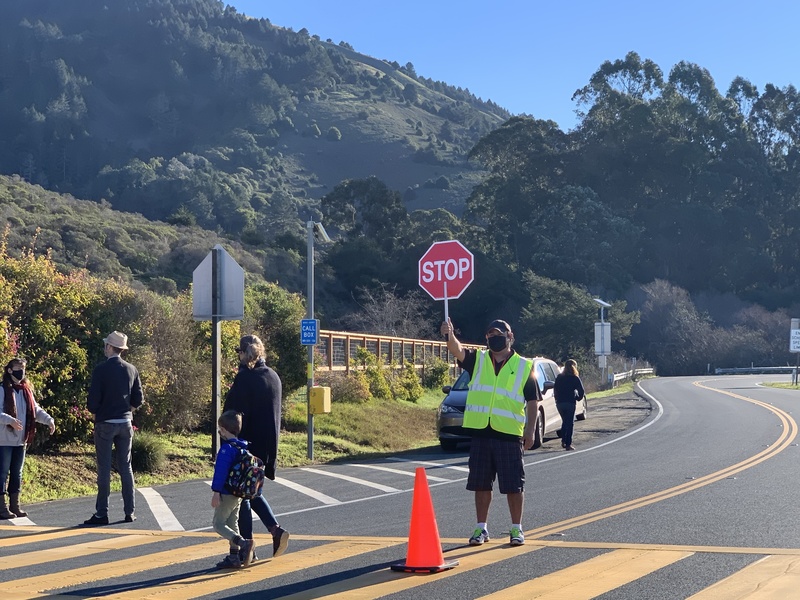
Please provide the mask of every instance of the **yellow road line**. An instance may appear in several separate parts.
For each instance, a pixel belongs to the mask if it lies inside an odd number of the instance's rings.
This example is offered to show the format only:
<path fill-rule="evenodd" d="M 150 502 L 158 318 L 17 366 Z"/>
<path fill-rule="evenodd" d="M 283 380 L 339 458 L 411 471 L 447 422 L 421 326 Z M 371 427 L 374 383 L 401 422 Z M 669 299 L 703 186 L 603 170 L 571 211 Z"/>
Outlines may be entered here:
<path fill-rule="evenodd" d="M 566 568 L 501 590 L 497 592 L 481 597 L 480 600 L 497 600 L 517 597 L 521 598 L 543 600 L 588 600 L 608 592 L 685 558 L 693 554 L 689 552 L 663 551 L 643 551 L 626 549 L 607 553 Z"/>
<path fill-rule="evenodd" d="M 782 424 L 781 434 L 774 443 L 764 450 L 741 462 L 685 483 L 645 496 L 599 510 L 525 532 L 527 538 L 537 538 L 561 532 L 650 505 L 700 488 L 724 479 L 761 463 L 775 456 L 790 446 L 798 432 L 798 425 L 789 414 L 771 405 L 730 392 L 709 387 L 699 382 L 693 382 L 697 386 L 712 391 L 724 394 L 755 404 L 768 410 L 778 416 Z"/>
<path fill-rule="evenodd" d="M 745 599 L 750 600 L 785 600 L 791 598 L 797 598 L 800 590 L 800 557 L 779 556 L 769 556 L 748 566 L 727 578 L 722 580 L 689 598 L 689 600 L 717 600 L 721 598 L 729 600 Z"/>

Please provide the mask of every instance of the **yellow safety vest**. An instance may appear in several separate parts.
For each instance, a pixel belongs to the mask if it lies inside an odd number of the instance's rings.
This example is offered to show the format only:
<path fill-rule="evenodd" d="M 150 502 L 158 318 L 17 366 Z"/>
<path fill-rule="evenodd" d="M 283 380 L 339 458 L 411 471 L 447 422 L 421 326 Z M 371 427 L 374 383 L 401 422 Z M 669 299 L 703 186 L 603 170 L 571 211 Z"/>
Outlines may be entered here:
<path fill-rule="evenodd" d="M 483 429 L 489 426 L 499 432 L 519 436 L 523 435 L 526 418 L 526 403 L 523 392 L 533 367 L 533 361 L 523 358 L 515 352 L 501 368 L 499 374 L 495 376 L 495 369 L 489 350 L 478 350 L 467 397 L 463 424 L 465 428 Z"/>

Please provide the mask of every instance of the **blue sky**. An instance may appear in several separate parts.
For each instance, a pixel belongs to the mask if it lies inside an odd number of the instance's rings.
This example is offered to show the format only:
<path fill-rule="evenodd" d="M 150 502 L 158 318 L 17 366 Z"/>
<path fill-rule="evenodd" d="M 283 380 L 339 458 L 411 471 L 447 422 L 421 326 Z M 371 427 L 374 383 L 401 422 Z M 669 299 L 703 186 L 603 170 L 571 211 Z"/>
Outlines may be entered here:
<path fill-rule="evenodd" d="M 799 83 L 797 73 L 800 55 L 796 32 L 800 18 L 800 2 L 784 0 L 758 2 L 738 0 L 723 2 L 701 0 L 662 2 L 608 0 L 546 1 L 539 0 L 451 1 L 438 0 L 393 2 L 369 0 L 230 0 L 239 12 L 252 16 L 268 18 L 273 25 L 301 29 L 337 43 L 345 40 L 361 53 L 404 64 L 411 62 L 419 75 L 469 89 L 476 96 L 493 101 L 515 114 L 526 113 L 538 118 L 555 120 L 565 131 L 576 124 L 572 94 L 585 85 L 604 61 L 622 59 L 629 50 L 658 64 L 666 77 L 673 65 L 684 59 L 708 70 L 723 94 L 735 76 L 747 78 L 762 91 L 768 82 L 780 87 Z"/>

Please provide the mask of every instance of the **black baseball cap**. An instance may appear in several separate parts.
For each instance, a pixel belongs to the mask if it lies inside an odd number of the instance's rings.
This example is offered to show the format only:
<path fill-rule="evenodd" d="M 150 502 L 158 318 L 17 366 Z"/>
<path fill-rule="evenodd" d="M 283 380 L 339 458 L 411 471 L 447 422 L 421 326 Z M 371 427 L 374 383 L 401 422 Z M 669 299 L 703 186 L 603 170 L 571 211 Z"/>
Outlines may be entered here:
<path fill-rule="evenodd" d="M 510 325 L 506 322 L 502 320 L 497 319 L 497 320 L 492 321 L 489 325 L 486 330 L 487 333 L 495 328 L 503 333 L 511 333 L 511 329 Z"/>

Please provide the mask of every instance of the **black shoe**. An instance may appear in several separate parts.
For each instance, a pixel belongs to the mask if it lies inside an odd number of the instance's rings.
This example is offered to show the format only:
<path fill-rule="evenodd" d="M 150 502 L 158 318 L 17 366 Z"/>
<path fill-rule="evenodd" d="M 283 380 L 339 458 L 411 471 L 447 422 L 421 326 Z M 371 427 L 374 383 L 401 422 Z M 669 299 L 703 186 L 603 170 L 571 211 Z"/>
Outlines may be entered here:
<path fill-rule="evenodd" d="M 236 568 L 241 568 L 242 564 L 241 560 L 237 554 L 229 554 L 221 561 L 216 564 L 217 568 L 223 569 Z"/>
<path fill-rule="evenodd" d="M 273 557 L 277 557 L 283 554 L 287 548 L 289 540 L 289 532 L 278 526 L 275 529 L 272 534 L 273 540 Z"/>
<path fill-rule="evenodd" d="M 91 518 L 84 521 L 84 525 L 108 525 L 109 521 L 108 517 L 99 517 L 93 514 Z"/>
<path fill-rule="evenodd" d="M 129 523 L 133 522 L 137 519 L 136 518 L 135 514 L 131 513 L 132 514 L 125 515 L 124 522 Z"/>

